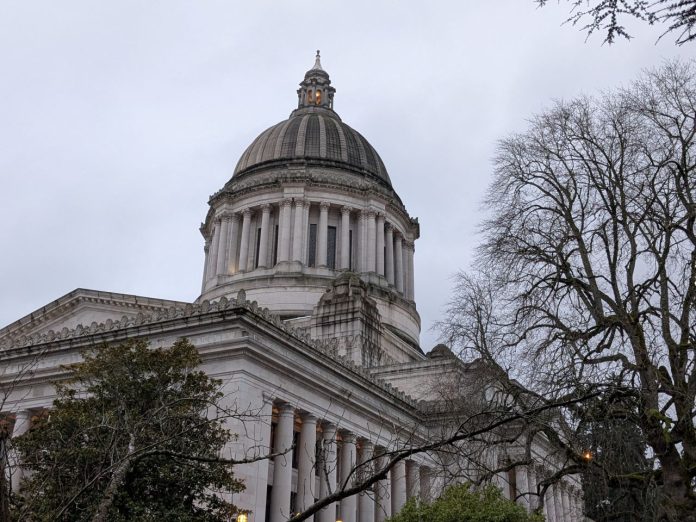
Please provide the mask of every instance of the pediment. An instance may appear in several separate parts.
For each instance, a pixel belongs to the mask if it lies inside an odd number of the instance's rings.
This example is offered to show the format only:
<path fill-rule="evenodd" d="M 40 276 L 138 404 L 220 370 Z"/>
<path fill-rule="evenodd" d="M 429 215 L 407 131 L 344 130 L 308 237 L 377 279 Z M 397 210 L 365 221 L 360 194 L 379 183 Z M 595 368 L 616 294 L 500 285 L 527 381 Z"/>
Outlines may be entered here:
<path fill-rule="evenodd" d="M 152 298 L 128 294 L 123 294 L 85 289 L 77 289 L 56 300 L 1 329 L 0 330 L 0 341 L 7 338 L 18 338 L 45 333 L 51 330 L 58 332 L 64 328 L 73 329 L 78 325 L 89 326 L 93 322 L 102 323 L 108 319 L 119 320 L 124 316 L 134 317 L 140 312 L 148 314 L 176 306 L 184 306 L 186 302 Z"/>

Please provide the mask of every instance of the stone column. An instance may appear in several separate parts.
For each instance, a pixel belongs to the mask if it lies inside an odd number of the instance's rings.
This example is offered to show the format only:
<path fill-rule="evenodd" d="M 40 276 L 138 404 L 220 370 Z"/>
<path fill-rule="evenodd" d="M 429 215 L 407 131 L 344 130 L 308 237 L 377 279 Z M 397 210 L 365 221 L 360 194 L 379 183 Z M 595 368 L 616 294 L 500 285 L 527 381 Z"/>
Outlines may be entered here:
<path fill-rule="evenodd" d="M 410 276 L 408 270 L 408 246 L 409 242 L 404 238 L 402 242 L 402 254 L 403 258 L 402 262 L 403 274 L 403 295 L 405 299 L 408 299 L 409 291 L 409 286 Z"/>
<path fill-rule="evenodd" d="M 250 238 L 251 210 L 247 208 L 243 212 L 242 233 L 238 266 L 238 271 L 242 272 L 246 271 L 248 258 Z"/>
<path fill-rule="evenodd" d="M 554 492 L 554 485 L 550 485 L 546 491 L 545 498 L 545 505 L 547 517 L 546 517 L 548 522 L 558 522 L 556 515 Z"/>
<path fill-rule="evenodd" d="M 396 263 L 395 276 L 395 286 L 397 291 L 403 294 L 404 290 L 403 250 L 402 245 L 402 236 L 397 233 L 395 240 L 395 250 L 394 254 Z"/>
<path fill-rule="evenodd" d="M 323 498 L 336 491 L 336 425 L 327 423 L 323 425 L 322 444 L 322 460 L 319 470 L 320 492 L 319 498 Z M 318 522 L 336 522 L 336 510 L 335 503 L 333 503 L 318 512 Z"/>
<path fill-rule="evenodd" d="M 212 248 L 209 271 L 208 273 L 210 279 L 216 278 L 217 272 L 217 262 L 219 249 L 221 230 L 221 219 L 218 215 L 214 221 L 214 227 L 212 244 Z"/>
<path fill-rule="evenodd" d="M 376 215 L 374 211 L 368 210 L 366 214 L 367 224 L 367 272 L 376 272 Z"/>
<path fill-rule="evenodd" d="M 328 224 L 328 219 L 329 203 L 325 202 L 320 202 L 320 211 L 317 241 L 317 267 L 327 267 L 327 246 Z"/>
<path fill-rule="evenodd" d="M 392 510 L 392 514 L 394 515 L 398 514 L 406 502 L 407 498 L 406 493 L 406 469 L 404 460 L 400 460 L 391 468 L 391 488 Z"/>
<path fill-rule="evenodd" d="M 345 270 L 350 269 L 350 215 L 351 209 L 348 207 L 341 207 L 341 246 L 340 263 L 339 268 Z"/>
<path fill-rule="evenodd" d="M 354 472 L 356 461 L 356 450 L 355 437 L 352 433 L 344 432 L 342 434 L 341 461 L 341 481 L 340 488 L 349 488 L 355 479 Z M 340 503 L 340 519 L 344 522 L 356 522 L 357 506 L 357 497 L 354 495 L 344 498 Z"/>
<path fill-rule="evenodd" d="M 414 461 L 410 460 L 406 462 L 406 479 L 407 497 L 408 499 L 416 497 L 420 497 L 420 465 Z"/>
<path fill-rule="evenodd" d="M 415 242 L 408 242 L 406 251 L 407 259 L 408 285 L 408 290 L 407 297 L 410 301 L 415 299 L 414 280 L 414 258 Z"/>
<path fill-rule="evenodd" d="M 204 265 L 204 269 L 201 293 L 205 291 L 205 286 L 207 281 L 208 267 L 210 261 L 209 257 L 210 245 L 210 240 L 206 238 L 204 246 L 204 254 L 205 258 Z"/>
<path fill-rule="evenodd" d="M 528 486 L 530 493 L 529 498 L 530 510 L 535 510 L 539 505 L 539 499 L 537 495 L 537 479 L 535 467 L 530 465 L 527 469 L 527 480 Z"/>
<path fill-rule="evenodd" d="M 238 259 L 239 251 L 238 247 L 240 230 L 240 213 L 233 213 L 231 216 L 230 237 L 228 245 L 227 266 L 226 274 L 234 274 L 239 270 L 238 265 Z"/>
<path fill-rule="evenodd" d="M 290 256 L 290 224 L 292 199 L 287 199 L 282 201 L 280 205 L 279 222 L 279 236 L 278 259 L 279 262 L 288 261 Z"/>
<path fill-rule="evenodd" d="M 566 522 L 564 518 L 564 512 L 562 502 L 561 492 L 560 487 L 561 489 L 560 483 L 553 484 L 553 486 L 554 511 L 556 515 L 556 522 Z"/>
<path fill-rule="evenodd" d="M 295 202 L 295 208 L 294 225 L 292 245 L 292 260 L 302 263 L 304 259 L 303 253 L 304 239 L 304 212 L 305 202 L 298 198 Z"/>
<path fill-rule="evenodd" d="M 570 522 L 571 519 L 570 502 L 567 485 L 562 483 L 561 485 L 560 492 L 561 501 L 563 512 L 563 520 L 566 521 L 566 520 Z"/>
<path fill-rule="evenodd" d="M 226 258 L 229 224 L 229 218 L 226 213 L 220 216 L 220 230 L 217 249 L 215 274 L 220 275 L 226 273 Z"/>
<path fill-rule="evenodd" d="M 387 477 L 385 479 L 378 481 L 375 485 L 375 497 L 376 501 L 375 512 L 375 522 L 382 522 L 391 517 L 391 490 L 390 473 L 387 473 Z M 385 469 L 389 461 L 388 456 L 381 454 L 376 461 L 377 470 Z"/>
<path fill-rule="evenodd" d="M 290 505 L 292 470 L 292 448 L 285 453 L 274 458 L 273 485 L 271 497 L 270 522 L 286 522 L 290 515 Z M 283 404 L 280 408 L 278 422 L 275 433 L 274 453 L 283 452 L 291 448 L 293 441 L 294 415 L 294 407 L 289 404 Z"/>
<path fill-rule="evenodd" d="M 421 499 L 425 502 L 431 502 L 433 499 L 432 489 L 433 485 L 432 480 L 432 470 L 424 466 L 420 466 L 420 493 Z"/>
<path fill-rule="evenodd" d="M 386 277 L 389 284 L 393 285 L 395 284 L 394 271 L 394 248 L 393 231 L 393 227 L 389 222 L 385 226 L 386 232 L 385 230 L 386 239 L 385 237 L 386 247 Z"/>
<path fill-rule="evenodd" d="M 358 462 L 359 466 L 358 473 L 358 480 L 368 476 L 372 473 L 374 467 L 372 461 L 374 449 L 374 445 L 369 441 L 362 441 L 360 449 Z M 375 518 L 375 503 L 374 498 L 368 491 L 364 491 L 359 494 L 358 501 L 358 522 L 374 522 Z"/>
<path fill-rule="evenodd" d="M 385 264 L 384 258 L 385 252 L 384 253 L 385 247 L 384 214 L 378 212 L 376 220 L 376 270 L 378 274 L 384 276 L 385 272 L 384 266 Z"/>
<path fill-rule="evenodd" d="M 31 412 L 27 410 L 16 412 L 15 420 L 11 437 L 15 438 L 20 436 L 27 432 L 31 424 Z M 19 491 L 22 479 L 25 477 L 26 473 L 25 469 L 23 469 L 15 451 L 14 457 L 10 463 L 12 475 L 11 476 L 11 488 L 14 493 Z"/>
<path fill-rule="evenodd" d="M 314 471 L 315 461 L 317 418 L 317 417 L 310 413 L 306 413 L 302 415 L 302 425 L 298 450 L 297 491 L 296 511 L 300 512 L 305 510 L 314 503 L 315 494 L 315 475 Z M 307 522 L 312 522 L 314 517 L 310 515 Z"/>
<path fill-rule="evenodd" d="M 516 502 L 523 507 L 529 513 L 530 505 L 529 496 L 528 473 L 526 466 L 515 466 L 515 474 L 517 494 Z"/>
<path fill-rule="evenodd" d="M 262 212 L 260 230 L 259 247 L 257 264 L 259 268 L 265 268 L 269 267 L 268 240 L 270 230 L 270 216 L 271 208 L 269 204 L 264 204 L 262 207 Z"/>
<path fill-rule="evenodd" d="M 358 272 L 362 273 L 368 271 L 367 256 L 367 210 L 363 209 L 360 213 L 359 228 L 359 248 L 357 253 L 357 257 L 359 261 Z"/>

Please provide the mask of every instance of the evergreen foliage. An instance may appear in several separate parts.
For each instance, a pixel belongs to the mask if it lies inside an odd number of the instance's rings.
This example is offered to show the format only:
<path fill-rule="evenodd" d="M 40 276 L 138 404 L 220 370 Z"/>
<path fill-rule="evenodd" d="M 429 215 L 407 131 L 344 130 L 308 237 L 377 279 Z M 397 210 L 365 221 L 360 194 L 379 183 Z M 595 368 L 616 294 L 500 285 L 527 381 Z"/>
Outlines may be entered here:
<path fill-rule="evenodd" d="M 70 379 L 57 384 L 57 397 L 51 410 L 33 420 L 33 427 L 15 442 L 25 465 L 32 473 L 24 484 L 23 495 L 14 511 L 14 518 L 26 520 L 152 520 L 201 521 L 228 520 L 236 508 L 216 492 L 240 492 L 244 485 L 233 476 L 231 465 L 219 458 L 220 452 L 233 435 L 223 427 L 224 417 L 208 418 L 207 412 L 221 399 L 220 383 L 199 370 L 200 358 L 194 346 L 186 340 L 178 340 L 171 348 L 151 349 L 144 340 L 131 340 L 115 346 L 106 345 L 83 355 L 83 361 L 70 367 Z"/>

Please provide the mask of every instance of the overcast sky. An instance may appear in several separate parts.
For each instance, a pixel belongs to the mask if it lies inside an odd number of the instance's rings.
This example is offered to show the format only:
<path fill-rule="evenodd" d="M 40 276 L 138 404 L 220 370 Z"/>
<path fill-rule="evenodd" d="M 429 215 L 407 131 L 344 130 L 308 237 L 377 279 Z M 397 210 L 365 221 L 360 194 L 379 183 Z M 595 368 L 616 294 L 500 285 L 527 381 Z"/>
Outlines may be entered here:
<path fill-rule="evenodd" d="M 438 334 L 430 329 L 449 300 L 453 274 L 468 267 L 478 241 L 477 227 L 482 215 L 481 201 L 492 175 L 492 161 L 497 139 L 525 129 L 527 119 L 553 102 L 628 84 L 643 68 L 657 66 L 668 58 L 693 56 L 696 44 L 678 49 L 670 36 L 656 44 L 659 29 L 635 26 L 635 40 L 608 46 L 563 23 L 568 14 L 565 2 L 538 9 L 532 0 L 402 1 L 153 1 L 4 1 L 0 6 L 0 326 L 8 324 L 78 287 L 190 301 L 199 295 L 203 263 L 203 240 L 197 228 L 206 214 L 208 197 L 227 182 L 242 151 L 262 130 L 286 118 L 296 104 L 296 90 L 317 49 L 337 91 L 334 106 L 344 121 L 363 134 L 380 154 L 408 211 L 421 221 L 421 238 L 416 242 L 415 275 L 417 305 L 422 319 L 421 343 L 427 352 L 436 342 Z"/>

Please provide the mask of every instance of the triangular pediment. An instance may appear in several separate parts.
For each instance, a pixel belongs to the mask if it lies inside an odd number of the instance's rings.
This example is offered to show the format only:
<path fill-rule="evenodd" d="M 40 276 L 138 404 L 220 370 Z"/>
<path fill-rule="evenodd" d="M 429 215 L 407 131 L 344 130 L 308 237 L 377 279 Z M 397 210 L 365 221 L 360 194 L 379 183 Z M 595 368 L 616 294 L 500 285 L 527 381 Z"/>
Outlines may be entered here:
<path fill-rule="evenodd" d="M 18 339 L 22 337 L 46 333 L 50 330 L 58 332 L 64 328 L 73 329 L 78 325 L 89 326 L 92 322 L 103 323 L 108 319 L 119 320 L 124 316 L 134 317 L 140 312 L 148 314 L 176 306 L 184 306 L 186 302 L 177 301 L 85 289 L 77 289 L 54 301 L 20 319 L 0 329 L 0 341 L 9 338 Z"/>

